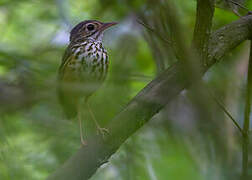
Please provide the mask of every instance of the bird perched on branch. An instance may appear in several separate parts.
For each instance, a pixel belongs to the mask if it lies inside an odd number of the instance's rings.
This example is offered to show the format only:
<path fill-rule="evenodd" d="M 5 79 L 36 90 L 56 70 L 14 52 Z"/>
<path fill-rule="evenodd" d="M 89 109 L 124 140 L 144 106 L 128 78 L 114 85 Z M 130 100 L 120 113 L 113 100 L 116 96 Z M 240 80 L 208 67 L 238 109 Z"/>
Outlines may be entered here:
<path fill-rule="evenodd" d="M 96 125 L 98 131 L 103 135 L 108 132 L 108 130 L 100 127 L 91 110 L 87 102 L 89 97 L 97 90 L 105 79 L 107 74 L 109 62 L 107 52 L 102 45 L 102 41 L 104 30 L 118 23 L 113 22 L 104 23 L 94 20 L 89 20 L 78 23 L 71 31 L 70 34 L 70 43 L 65 51 L 59 70 L 59 85 L 58 87 L 59 99 L 68 118 L 73 118 L 77 116 L 79 121 L 81 142 L 84 146 L 86 143 L 83 138 L 82 126 L 81 119 L 81 105 L 84 101 L 88 109 Z"/>

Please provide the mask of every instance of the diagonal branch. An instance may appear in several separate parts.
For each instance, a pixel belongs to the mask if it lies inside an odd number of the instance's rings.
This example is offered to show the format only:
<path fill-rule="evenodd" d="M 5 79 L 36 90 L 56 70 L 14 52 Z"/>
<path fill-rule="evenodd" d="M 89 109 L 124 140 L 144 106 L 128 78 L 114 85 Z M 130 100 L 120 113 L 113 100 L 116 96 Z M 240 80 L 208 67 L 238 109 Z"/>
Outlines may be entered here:
<path fill-rule="evenodd" d="M 231 120 L 237 128 L 238 129 L 240 133 L 242 133 L 242 129 L 238 123 L 227 109 L 226 109 L 224 104 L 219 100 L 218 101 L 218 97 L 217 99 L 213 94 L 209 92 L 209 93 L 213 99 L 216 103 L 223 111 Z"/>
<path fill-rule="evenodd" d="M 142 21 L 139 19 L 137 19 L 137 22 L 141 25 L 147 29 L 151 32 L 153 33 L 159 38 L 163 41 L 168 44 L 171 44 L 170 40 L 166 39 L 166 37 L 164 37 L 154 29 L 147 24 Z"/>
<path fill-rule="evenodd" d="M 106 163 L 112 154 L 114 154 L 123 143 L 128 138 L 146 123 L 168 103 L 184 89 L 190 85 L 187 81 L 183 80 L 181 73 L 181 67 L 179 63 L 176 63 L 161 74 L 144 88 L 114 119 L 112 119 L 109 125 L 110 135 L 103 141 L 98 137 L 93 137 L 88 140 L 89 144 L 87 147 L 83 147 L 60 167 L 58 170 L 48 177 L 48 180 L 66 180 L 70 179 L 75 180 L 82 180 L 90 178 L 102 164 Z M 250 30 L 250 25 L 252 22 L 252 15 L 249 15 L 238 20 L 220 29 L 211 35 L 209 42 L 208 57 L 206 64 L 203 69 L 204 73 L 214 64 L 221 59 L 224 55 L 244 41 L 248 39 L 251 33 Z"/>

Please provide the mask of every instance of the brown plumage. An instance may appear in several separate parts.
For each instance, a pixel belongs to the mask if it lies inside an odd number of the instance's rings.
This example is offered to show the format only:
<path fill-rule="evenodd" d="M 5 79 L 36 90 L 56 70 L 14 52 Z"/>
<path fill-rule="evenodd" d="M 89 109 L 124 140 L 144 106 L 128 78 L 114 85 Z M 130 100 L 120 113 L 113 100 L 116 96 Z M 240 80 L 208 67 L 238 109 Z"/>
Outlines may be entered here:
<path fill-rule="evenodd" d="M 63 57 L 61 65 L 59 69 L 59 85 L 58 89 L 59 95 L 59 99 L 68 118 L 74 118 L 79 113 L 78 110 L 83 99 L 86 103 L 90 96 L 96 91 L 105 79 L 107 74 L 108 68 L 108 59 L 107 52 L 104 48 L 102 44 L 102 39 L 104 30 L 111 26 L 117 23 L 104 23 L 94 20 L 87 20 L 89 21 L 84 21 L 78 24 L 71 30 L 70 37 L 70 43 L 67 48 Z"/>

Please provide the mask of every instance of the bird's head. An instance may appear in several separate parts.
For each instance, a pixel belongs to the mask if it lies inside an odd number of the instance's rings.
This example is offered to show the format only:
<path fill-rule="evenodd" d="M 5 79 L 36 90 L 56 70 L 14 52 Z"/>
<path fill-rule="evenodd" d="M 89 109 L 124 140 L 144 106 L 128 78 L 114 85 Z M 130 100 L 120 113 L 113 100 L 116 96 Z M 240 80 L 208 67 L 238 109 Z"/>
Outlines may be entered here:
<path fill-rule="evenodd" d="M 103 34 L 104 30 L 112 26 L 118 24 L 115 22 L 103 23 L 96 20 L 85 20 L 87 21 L 83 21 L 78 24 L 71 30 L 70 35 L 70 40 L 71 42 L 75 42 L 87 40 L 89 39 L 95 41 L 102 41 Z"/>

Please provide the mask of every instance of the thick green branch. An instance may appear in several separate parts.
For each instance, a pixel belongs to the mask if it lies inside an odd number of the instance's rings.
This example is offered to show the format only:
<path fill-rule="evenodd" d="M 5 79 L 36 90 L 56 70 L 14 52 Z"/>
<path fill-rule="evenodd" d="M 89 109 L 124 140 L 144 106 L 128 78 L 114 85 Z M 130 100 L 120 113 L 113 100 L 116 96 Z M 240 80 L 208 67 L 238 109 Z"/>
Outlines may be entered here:
<path fill-rule="evenodd" d="M 179 63 L 177 63 L 165 71 L 159 76 L 147 85 L 114 119 L 112 119 L 109 125 L 110 135 L 103 141 L 98 137 L 93 137 L 88 140 L 89 143 L 87 147 L 82 148 L 68 160 L 65 163 L 65 164 L 49 177 L 48 180 L 82 180 L 90 178 L 102 164 L 108 161 L 111 155 L 115 153 L 125 140 L 129 137 L 146 123 L 168 103 L 185 88 L 189 86 L 188 81 L 184 81 L 181 75 L 181 67 Z M 208 70 L 211 66 L 219 60 L 233 48 L 237 46 L 242 42 L 248 39 L 250 35 L 249 25 L 252 21 L 252 16 L 247 16 L 239 20 L 224 27 L 212 34 L 209 41 L 209 48 L 208 50 L 209 54 L 206 65 L 204 68 L 204 72 Z"/>

